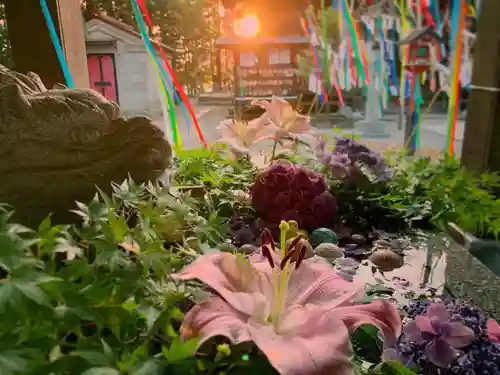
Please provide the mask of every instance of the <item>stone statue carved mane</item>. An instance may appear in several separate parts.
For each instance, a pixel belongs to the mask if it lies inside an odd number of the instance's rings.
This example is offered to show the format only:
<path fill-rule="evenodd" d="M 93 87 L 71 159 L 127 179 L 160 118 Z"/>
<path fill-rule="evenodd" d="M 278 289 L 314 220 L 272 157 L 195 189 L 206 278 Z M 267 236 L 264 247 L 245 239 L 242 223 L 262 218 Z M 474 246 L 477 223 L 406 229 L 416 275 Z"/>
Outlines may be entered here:
<path fill-rule="evenodd" d="M 106 191 L 112 182 L 123 182 L 129 175 L 137 182 L 157 180 L 171 163 L 171 147 L 164 137 L 164 133 L 149 118 L 141 116 L 126 119 L 120 116 L 119 107 L 91 89 L 69 89 L 61 85 L 48 90 L 35 73 L 21 74 L 10 70 L 0 65 L 0 180 L 0 203 L 8 203 L 16 209 L 17 220 L 34 226 L 49 213 L 54 213 L 56 218 L 65 218 L 69 210 L 75 208 L 75 201 L 88 202 L 96 192 L 96 185 Z"/>

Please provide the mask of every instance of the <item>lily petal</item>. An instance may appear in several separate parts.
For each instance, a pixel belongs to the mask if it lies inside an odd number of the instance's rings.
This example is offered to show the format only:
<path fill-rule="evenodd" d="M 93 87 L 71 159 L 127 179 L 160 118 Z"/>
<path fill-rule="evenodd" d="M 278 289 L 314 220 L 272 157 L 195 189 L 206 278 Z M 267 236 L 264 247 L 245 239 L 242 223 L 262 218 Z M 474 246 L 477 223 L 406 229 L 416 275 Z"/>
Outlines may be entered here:
<path fill-rule="evenodd" d="M 276 127 L 269 123 L 268 117 L 265 115 L 264 115 L 252 120 L 246 124 L 245 129 L 246 140 L 249 142 L 254 143 L 261 139 L 272 137 L 275 131 Z"/>
<path fill-rule="evenodd" d="M 240 257 L 232 254 L 220 252 L 201 256 L 192 263 L 186 267 L 179 273 L 171 275 L 173 278 L 179 280 L 192 280 L 197 279 L 202 282 L 215 291 L 234 308 L 243 313 L 253 313 L 261 302 L 269 298 L 263 296 L 271 295 L 269 276 L 258 271 L 251 263 Z"/>
<path fill-rule="evenodd" d="M 195 337 L 199 337 L 200 341 L 198 345 L 200 346 L 212 337 L 223 336 L 227 338 L 234 344 L 251 340 L 248 333 L 246 322 L 248 318 L 246 315 L 242 314 L 233 308 L 220 297 L 212 297 L 194 306 L 185 316 L 184 321 L 181 327 L 181 338 L 185 340 Z"/>
<path fill-rule="evenodd" d="M 294 118 L 290 119 L 292 120 L 288 122 L 287 130 L 291 133 L 297 133 L 295 134 L 305 133 L 309 132 L 311 129 L 310 122 L 310 118 L 307 116 L 302 115 L 298 114 L 295 114 Z"/>
<path fill-rule="evenodd" d="M 490 318 L 487 322 L 487 333 L 488 337 L 492 342 L 500 344 L 500 324 L 496 321 Z"/>
<path fill-rule="evenodd" d="M 306 305 L 310 304 L 319 307 L 323 307 L 329 309 L 358 301 L 362 296 L 364 292 L 362 288 L 346 280 L 340 275 L 329 264 L 316 261 L 312 259 L 306 259 L 298 269 L 294 270 L 289 282 L 289 286 L 287 296 L 287 305 Z"/>
<path fill-rule="evenodd" d="M 288 101 L 282 98 L 281 98 L 274 95 L 273 96 L 271 100 L 271 104 L 275 111 L 279 114 L 280 122 L 281 123 L 288 118 L 293 116 L 296 112 Z"/>
<path fill-rule="evenodd" d="M 392 302 L 380 299 L 381 300 L 375 300 L 369 304 L 356 305 L 345 307 L 334 308 L 332 311 L 335 315 L 337 317 L 342 320 L 350 332 L 355 331 L 360 325 L 369 324 L 373 325 L 379 329 L 384 337 L 392 338 L 395 337 L 399 337 L 401 333 L 401 318 L 398 311 Z"/>
<path fill-rule="evenodd" d="M 275 126 L 279 126 L 281 121 L 281 115 L 279 109 L 270 102 L 265 100 L 255 100 L 251 102 L 251 105 L 255 105 L 260 107 L 265 110 L 266 114 L 266 115 L 269 119 Z"/>
<path fill-rule="evenodd" d="M 220 122 L 218 126 L 217 125 L 216 130 L 218 130 L 222 137 L 229 138 L 238 138 L 241 134 L 241 127 L 239 123 L 238 122 L 231 119 L 227 119 Z"/>
<path fill-rule="evenodd" d="M 448 366 L 455 360 L 459 353 L 458 351 L 441 339 L 436 339 L 438 340 L 433 340 L 428 343 L 425 348 L 425 353 L 427 354 L 429 361 L 439 367 L 444 368 Z"/>
<path fill-rule="evenodd" d="M 461 348 L 470 345 L 475 339 L 475 335 L 474 331 L 470 328 L 458 322 L 453 322 L 448 325 L 450 330 L 448 335 L 442 337 L 447 343 L 455 348 Z"/>
<path fill-rule="evenodd" d="M 236 121 L 230 119 L 221 121 L 217 128 L 222 138 L 220 141 L 228 144 L 230 148 L 238 153 L 247 153 L 252 145 L 265 139 L 269 139 L 273 138 L 276 131 L 275 127 L 269 124 L 269 121 L 267 115 L 263 115 L 258 118 L 254 119 L 247 123 Z"/>
<path fill-rule="evenodd" d="M 350 361 L 351 349 L 347 328 L 333 314 L 319 310 L 312 311 L 302 307 L 298 307 L 291 310 L 282 323 L 281 328 L 285 333 L 278 335 L 270 326 L 250 328 L 251 335 L 254 342 L 262 351 L 276 370 L 282 375 L 302 375 L 306 374 L 325 375 L 354 375 Z"/>

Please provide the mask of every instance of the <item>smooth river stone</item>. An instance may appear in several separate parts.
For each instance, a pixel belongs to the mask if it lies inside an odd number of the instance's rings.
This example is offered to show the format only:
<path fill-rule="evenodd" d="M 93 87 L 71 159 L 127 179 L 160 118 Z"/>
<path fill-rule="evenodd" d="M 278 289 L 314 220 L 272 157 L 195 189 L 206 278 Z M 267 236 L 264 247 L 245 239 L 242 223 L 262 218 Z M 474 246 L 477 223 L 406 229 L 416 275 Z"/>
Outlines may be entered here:
<path fill-rule="evenodd" d="M 315 255 L 322 257 L 329 260 L 332 260 L 343 257 L 343 251 L 336 245 L 332 243 L 320 243 L 314 250 Z"/>
<path fill-rule="evenodd" d="M 378 250 L 371 254 L 368 259 L 383 272 L 390 271 L 402 267 L 404 263 L 403 257 L 390 250 L 386 249 L 381 249 L 383 250 Z"/>
<path fill-rule="evenodd" d="M 355 244 L 360 245 L 362 245 L 366 243 L 367 241 L 366 237 L 362 236 L 364 235 L 356 234 L 354 234 L 350 236 L 350 241 Z"/>
<path fill-rule="evenodd" d="M 318 228 L 311 233 L 310 237 L 310 241 L 313 247 L 317 247 L 319 245 L 323 243 L 329 243 L 338 244 L 338 237 L 336 233 L 332 230 L 327 228 Z"/>

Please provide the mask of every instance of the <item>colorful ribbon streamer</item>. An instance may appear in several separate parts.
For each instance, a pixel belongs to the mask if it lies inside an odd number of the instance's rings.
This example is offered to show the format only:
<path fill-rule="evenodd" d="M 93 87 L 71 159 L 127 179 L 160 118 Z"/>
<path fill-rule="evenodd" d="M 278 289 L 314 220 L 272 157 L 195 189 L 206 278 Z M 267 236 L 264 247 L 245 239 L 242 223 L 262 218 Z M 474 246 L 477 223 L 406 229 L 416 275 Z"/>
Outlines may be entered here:
<path fill-rule="evenodd" d="M 330 88 L 330 84 L 329 63 L 329 54 L 328 31 L 328 19 L 326 11 L 325 0 L 321 0 L 322 15 L 323 37 L 324 54 L 323 59 L 323 69 L 325 77 L 325 81 L 326 87 Z"/>
<path fill-rule="evenodd" d="M 400 106 L 401 116 L 404 116 L 405 101 L 405 97 L 406 87 L 407 82 L 405 78 L 405 67 L 407 63 L 408 59 L 408 48 L 405 46 L 401 46 L 401 54 L 402 58 L 401 65 L 402 69 L 401 70 L 400 85 L 401 83 L 400 92 Z M 399 6 L 401 17 L 401 27 L 403 33 L 408 33 L 409 27 L 406 17 L 405 7 L 404 0 L 400 0 Z"/>
<path fill-rule="evenodd" d="M 69 88 L 75 88 L 75 85 L 71 75 L 69 67 L 67 63 L 61 42 L 57 33 L 55 25 L 50 13 L 46 0 L 40 0 L 40 3 L 45 20 L 48 27 L 53 46 L 54 46 L 66 82 L 66 86 Z"/>
<path fill-rule="evenodd" d="M 319 82 L 322 82 L 321 75 L 321 70 L 319 64 L 316 48 L 313 44 L 313 40 L 314 34 L 312 20 L 310 15 L 307 11 L 306 15 L 308 20 L 303 20 L 303 27 L 304 31 L 309 37 L 312 55 L 313 63 L 316 75 Z M 323 85 L 321 85 L 321 96 L 323 100 L 328 101 L 328 95 Z"/>
<path fill-rule="evenodd" d="M 190 103 L 189 99 L 185 93 L 183 88 L 181 84 L 178 80 L 173 69 L 170 64 L 167 57 L 162 49 L 159 50 L 161 56 L 168 71 L 181 97 L 181 98 L 193 120 L 197 134 L 200 140 L 204 147 L 208 146 L 207 145 L 202 132 L 196 116 Z M 143 0 L 137 0 L 139 6 L 151 30 L 154 25 L 152 21 L 151 17 Z M 188 121 L 185 122 L 189 123 Z"/>
<path fill-rule="evenodd" d="M 458 110 L 460 86 L 460 75 L 462 63 L 463 41 L 463 32 L 465 24 L 465 19 L 467 10 L 466 5 L 466 0 L 456 0 L 456 4 L 454 8 L 454 29 L 455 33 L 453 36 L 455 47 L 453 53 L 453 64 L 451 74 L 451 85 L 449 98 L 448 117 L 448 129 L 446 150 L 449 156 L 453 156 L 456 131 L 456 123 Z"/>
<path fill-rule="evenodd" d="M 363 84 L 369 84 L 369 79 L 368 68 L 366 62 L 366 57 L 362 54 L 360 46 L 359 34 L 351 13 L 347 5 L 347 0 L 343 0 L 340 5 L 343 17 L 349 33 L 353 48 L 359 74 Z"/>
<path fill-rule="evenodd" d="M 159 77 L 164 79 L 160 79 L 162 90 L 168 105 L 168 112 L 171 124 L 172 138 L 174 144 L 179 148 L 182 146 L 179 132 L 177 128 L 177 124 L 175 116 L 175 110 L 172 99 L 166 86 L 166 77 L 161 73 L 162 68 L 155 57 L 156 52 L 149 38 L 146 27 L 143 20 L 138 6 L 136 0 L 131 0 L 132 9 L 137 23 L 138 23 L 139 31 L 145 44 L 146 49 L 155 68 Z"/>

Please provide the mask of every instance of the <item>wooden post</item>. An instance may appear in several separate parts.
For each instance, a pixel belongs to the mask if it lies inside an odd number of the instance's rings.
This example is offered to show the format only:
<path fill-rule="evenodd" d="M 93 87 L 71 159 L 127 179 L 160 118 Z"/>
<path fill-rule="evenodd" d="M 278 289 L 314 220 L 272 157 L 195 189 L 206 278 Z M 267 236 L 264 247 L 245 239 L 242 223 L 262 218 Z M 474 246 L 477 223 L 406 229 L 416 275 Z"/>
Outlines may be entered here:
<path fill-rule="evenodd" d="M 65 79 L 42 12 L 40 1 L 36 0 L 4 0 L 6 11 L 8 29 L 16 70 L 22 73 L 32 71 L 38 74 L 49 89 L 56 83 L 65 83 Z M 84 22 L 80 7 L 80 0 L 46 0 L 57 30 L 75 86 L 81 88 L 89 88 L 89 83 L 84 34 Z"/>
<path fill-rule="evenodd" d="M 500 94 L 498 90 L 500 86 L 500 33 L 498 33 L 498 24 L 500 17 L 500 0 L 483 0 L 479 12 L 479 18 L 477 24 L 477 38 L 475 42 L 473 58 L 472 90 L 469 96 L 468 107 L 463 144 L 461 161 L 463 166 L 475 172 L 492 171 L 500 172 Z"/>

